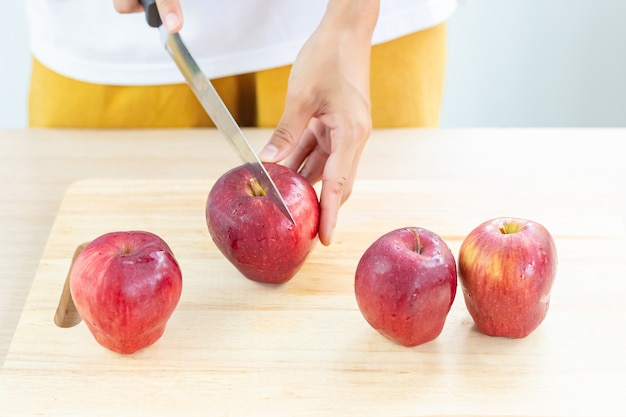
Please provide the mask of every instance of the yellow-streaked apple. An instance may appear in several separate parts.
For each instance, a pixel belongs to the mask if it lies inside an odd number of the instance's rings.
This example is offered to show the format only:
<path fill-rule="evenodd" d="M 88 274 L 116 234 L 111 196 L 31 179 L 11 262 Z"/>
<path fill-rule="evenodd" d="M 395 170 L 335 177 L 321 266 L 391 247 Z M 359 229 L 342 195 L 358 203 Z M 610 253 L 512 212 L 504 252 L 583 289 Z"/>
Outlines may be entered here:
<path fill-rule="evenodd" d="M 549 231 L 542 225 L 529 219 L 505 217 L 499 217 L 484 222 L 472 230 L 463 241 L 459 250 L 459 278 L 466 306 L 478 329 L 486 335 L 514 338 L 523 338 L 535 330 L 546 317 L 549 307 L 551 291 L 557 270 L 557 252 L 554 240 Z"/>

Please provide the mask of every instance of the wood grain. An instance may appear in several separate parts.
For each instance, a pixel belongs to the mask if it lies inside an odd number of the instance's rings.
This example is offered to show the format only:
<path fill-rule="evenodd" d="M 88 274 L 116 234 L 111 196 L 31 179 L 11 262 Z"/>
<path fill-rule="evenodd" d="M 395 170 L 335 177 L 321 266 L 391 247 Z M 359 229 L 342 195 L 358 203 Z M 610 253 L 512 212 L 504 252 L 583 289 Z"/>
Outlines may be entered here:
<path fill-rule="evenodd" d="M 204 220 L 204 203 L 212 182 L 201 180 L 87 179 L 75 183 L 66 191 L 0 375 L 0 403 L 4 414 L 12 416 L 167 416 L 246 416 L 307 415 L 316 416 L 497 415 L 534 416 L 619 415 L 626 407 L 622 393 L 626 384 L 625 335 L 626 309 L 623 298 L 626 291 L 623 226 L 610 191 L 598 184 L 536 181 L 513 184 L 494 181 L 358 181 L 351 199 L 344 206 L 333 246 L 318 245 L 296 277 L 283 286 L 260 285 L 242 277 L 220 254 L 211 241 Z M 559 252 L 559 267 L 549 315 L 537 331 L 521 341 L 488 337 L 476 332 L 459 293 L 441 335 L 433 342 L 411 349 L 392 344 L 369 327 L 358 311 L 353 292 L 353 275 L 360 255 L 378 236 L 396 227 L 421 226 L 440 234 L 456 255 L 463 237 L 481 221 L 500 215 L 529 217 L 543 224 L 553 233 Z M 82 323 L 68 329 L 55 326 L 54 317 L 71 260 L 77 246 L 111 230 L 147 229 L 163 237 L 172 248 L 183 269 L 183 295 L 163 337 L 154 345 L 131 356 L 118 355 L 99 346 Z"/>

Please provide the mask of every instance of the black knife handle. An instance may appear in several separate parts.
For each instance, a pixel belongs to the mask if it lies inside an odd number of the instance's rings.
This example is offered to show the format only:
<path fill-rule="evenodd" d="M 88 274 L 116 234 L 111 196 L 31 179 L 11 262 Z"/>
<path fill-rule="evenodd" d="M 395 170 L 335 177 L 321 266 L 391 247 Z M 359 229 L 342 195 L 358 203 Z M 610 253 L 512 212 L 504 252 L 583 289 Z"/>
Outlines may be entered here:
<path fill-rule="evenodd" d="M 155 0 L 139 0 L 143 7 L 147 23 L 152 27 L 157 27 L 161 26 L 162 22 L 159 14 Z"/>

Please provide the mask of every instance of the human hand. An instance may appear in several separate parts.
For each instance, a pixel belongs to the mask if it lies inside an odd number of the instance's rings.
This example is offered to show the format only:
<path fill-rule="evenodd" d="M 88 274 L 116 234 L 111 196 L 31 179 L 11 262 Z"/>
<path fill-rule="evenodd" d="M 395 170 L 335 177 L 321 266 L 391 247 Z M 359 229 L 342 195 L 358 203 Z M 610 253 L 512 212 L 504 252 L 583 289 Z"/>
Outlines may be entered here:
<path fill-rule="evenodd" d="M 180 0 L 156 0 L 157 8 L 163 24 L 169 32 L 174 33 L 179 32 L 183 25 L 183 20 L 182 9 L 180 4 Z M 143 11 L 143 7 L 139 0 L 113 0 L 115 10 L 120 13 L 134 13 Z"/>
<path fill-rule="evenodd" d="M 371 113 L 369 91 L 369 78 L 371 37 L 378 13 L 378 1 L 346 2 L 331 0 L 326 13 L 320 25 L 304 45 L 294 63 L 290 74 L 284 112 L 272 136 L 259 156 L 266 162 L 276 162 L 284 160 L 285 165 L 300 172 L 311 183 L 322 181 L 320 200 L 321 211 L 320 215 L 319 238 L 323 245 L 330 245 L 341 205 L 347 200 L 351 193 L 362 151 L 371 132 Z"/>

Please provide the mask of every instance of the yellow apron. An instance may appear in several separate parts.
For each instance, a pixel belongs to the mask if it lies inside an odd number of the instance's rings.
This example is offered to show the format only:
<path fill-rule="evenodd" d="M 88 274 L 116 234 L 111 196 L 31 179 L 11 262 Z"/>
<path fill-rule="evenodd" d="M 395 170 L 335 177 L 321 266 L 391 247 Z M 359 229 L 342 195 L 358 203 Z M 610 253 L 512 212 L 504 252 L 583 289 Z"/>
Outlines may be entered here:
<path fill-rule="evenodd" d="M 213 125 L 187 85 L 179 84 L 152 86 L 118 86 L 91 84 L 70 79 L 52 71 L 33 59 L 29 95 L 29 126 L 34 127 L 120 128 L 205 127 Z M 434 127 L 438 125 L 444 84 L 446 60 L 446 23 L 373 47 L 371 58 L 371 91 L 373 128 L 398 127 Z M 235 118 L 242 126 L 275 127 L 282 114 L 290 66 L 286 66 L 255 73 L 228 77 L 212 80 L 216 89 Z"/>

